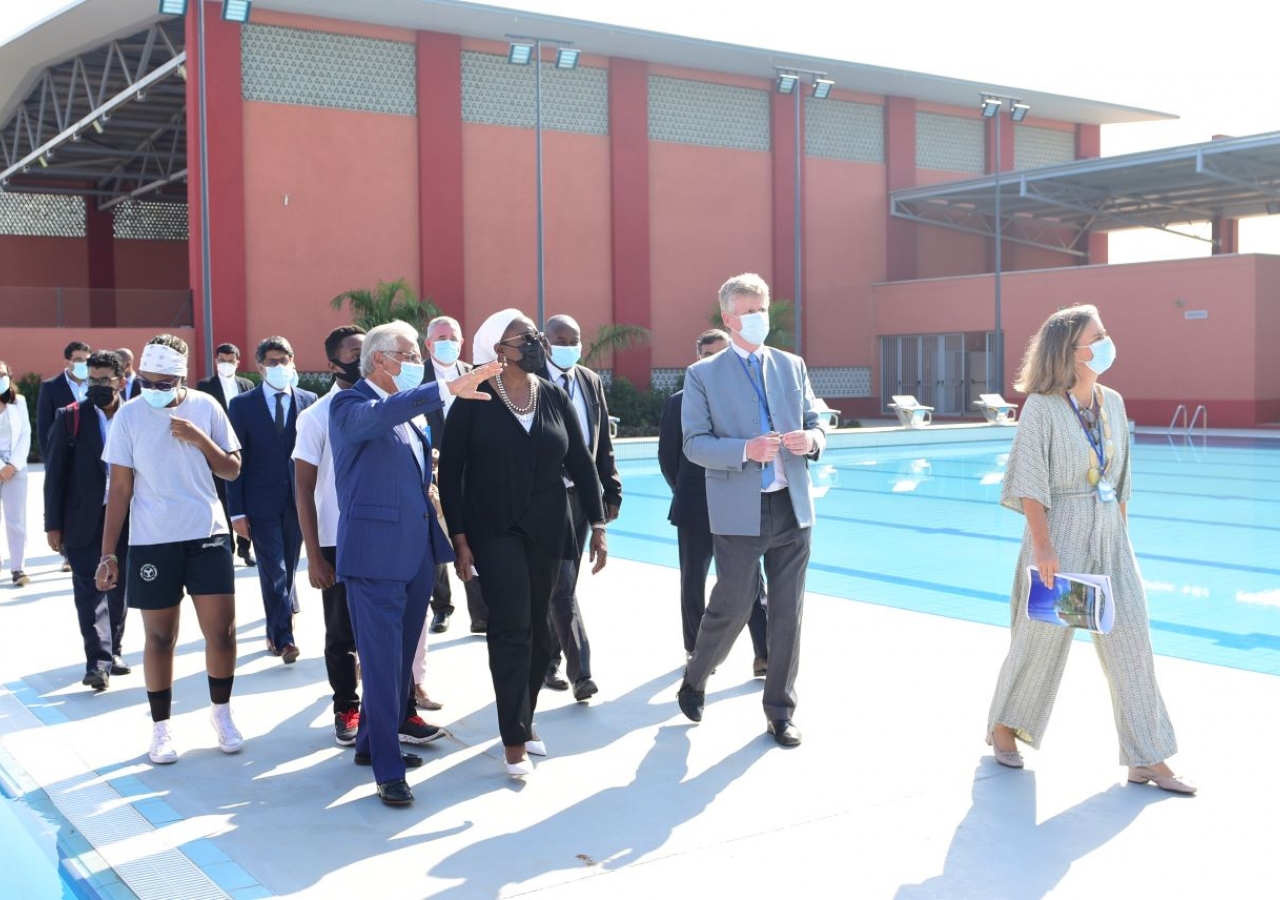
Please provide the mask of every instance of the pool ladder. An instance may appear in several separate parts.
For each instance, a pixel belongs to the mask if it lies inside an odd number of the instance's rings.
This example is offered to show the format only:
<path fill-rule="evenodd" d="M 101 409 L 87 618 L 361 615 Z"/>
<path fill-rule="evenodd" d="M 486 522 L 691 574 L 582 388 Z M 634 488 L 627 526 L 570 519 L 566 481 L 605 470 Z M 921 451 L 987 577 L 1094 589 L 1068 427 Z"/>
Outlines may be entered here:
<path fill-rule="evenodd" d="M 1180 417 L 1182 424 L 1182 434 L 1190 436 L 1198 424 L 1203 434 L 1207 436 L 1208 424 L 1208 413 L 1205 404 L 1198 405 L 1188 421 L 1188 410 L 1186 404 L 1179 404 L 1175 410 L 1166 433 L 1168 435 L 1173 435 Z"/>

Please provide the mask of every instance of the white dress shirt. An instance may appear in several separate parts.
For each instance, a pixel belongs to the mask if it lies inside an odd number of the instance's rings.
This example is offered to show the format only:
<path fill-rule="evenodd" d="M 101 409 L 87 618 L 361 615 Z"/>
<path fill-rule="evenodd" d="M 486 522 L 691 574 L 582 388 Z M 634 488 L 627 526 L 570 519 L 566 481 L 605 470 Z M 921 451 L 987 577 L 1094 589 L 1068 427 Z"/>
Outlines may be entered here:
<path fill-rule="evenodd" d="M 415 435 L 409 434 L 412 439 L 411 446 L 420 469 L 425 475 L 429 470 L 425 461 L 424 444 L 422 440 Z M 419 415 L 410 420 L 423 434 L 427 434 L 429 427 L 423 415 Z M 366 379 L 366 383 L 383 399 L 387 399 L 390 395 L 371 380 Z M 447 392 L 441 390 L 442 395 Z"/>
<path fill-rule="evenodd" d="M 218 374 L 218 379 L 223 391 L 225 401 L 228 403 L 239 394 L 239 387 L 235 376 L 227 377 Z"/>
<path fill-rule="evenodd" d="M 442 415 L 447 417 L 450 408 L 455 399 L 453 394 L 448 391 L 445 386 L 462 375 L 460 367 L 457 363 L 443 367 L 436 363 L 432 356 L 432 365 L 443 404 Z"/>
<path fill-rule="evenodd" d="M 547 364 L 548 372 L 551 376 L 551 381 L 568 392 L 578 417 L 584 441 L 590 451 L 590 441 L 589 420 L 584 391 L 581 382 L 576 373 L 576 366 L 568 370 L 562 369 L 557 366 L 548 359 Z M 572 487 L 574 483 L 567 475 L 563 477 L 566 486 Z M 569 378 L 567 387 L 565 381 L 565 377 Z"/>

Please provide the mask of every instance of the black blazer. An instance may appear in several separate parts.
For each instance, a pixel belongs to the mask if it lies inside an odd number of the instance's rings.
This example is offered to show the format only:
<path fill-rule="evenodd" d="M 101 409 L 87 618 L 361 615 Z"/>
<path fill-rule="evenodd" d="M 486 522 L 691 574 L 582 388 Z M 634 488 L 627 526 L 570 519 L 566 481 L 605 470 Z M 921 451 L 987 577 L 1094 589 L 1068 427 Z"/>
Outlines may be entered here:
<path fill-rule="evenodd" d="M 469 543 L 479 543 L 500 535 L 514 533 L 526 536 L 553 558 L 574 559 L 582 552 L 572 532 L 562 470 L 566 470 L 574 481 L 589 522 L 604 522 L 601 488 L 570 399 L 563 389 L 540 379 L 536 414 L 531 430 L 527 433 L 486 381 L 479 389 L 493 396 L 489 402 L 457 400 L 451 406 L 440 459 L 439 486 L 443 510 L 451 534 L 466 534 Z"/>
<path fill-rule="evenodd" d="M 215 397 L 225 412 L 228 408 L 228 403 L 219 378 L 215 373 L 213 377 L 197 382 L 196 389 Z M 256 387 L 252 381 L 244 377 L 236 376 L 236 381 L 240 396 L 252 390 Z M 139 387 L 135 381 L 135 389 Z"/>
<path fill-rule="evenodd" d="M 620 507 L 622 502 L 622 487 L 608 426 L 608 411 L 603 382 L 599 375 L 589 368 L 579 364 L 574 366 L 574 376 L 584 393 L 588 416 L 589 433 L 586 437 L 588 450 L 592 455 L 603 492 L 603 503 Z M 550 380 L 549 368 L 539 373 L 543 378 Z"/>
<path fill-rule="evenodd" d="M 664 405 L 660 416 L 658 454 L 660 469 L 673 494 L 668 516 L 670 523 L 680 527 L 710 531 L 706 491 L 705 469 L 689 460 L 683 451 L 682 409 L 683 390 L 670 395 Z"/>
<path fill-rule="evenodd" d="M 42 382 L 38 396 L 37 407 L 37 436 L 43 459 L 47 458 L 49 432 L 57 411 L 75 402 L 76 399 L 65 376 L 65 370 L 57 375 Z"/>
<path fill-rule="evenodd" d="M 107 466 L 102 460 L 104 445 L 102 430 L 95 407 L 90 404 L 73 404 L 56 411 L 48 434 L 49 440 L 45 455 L 44 514 L 45 531 L 61 530 L 65 546 L 75 548 L 100 545 L 104 518 L 104 502 L 107 485 Z M 79 428 L 72 446 L 68 436 L 78 406 L 80 416 Z"/>
<path fill-rule="evenodd" d="M 439 449 L 442 445 L 445 423 L 445 416 L 442 408 L 433 410 L 426 415 L 432 447 Z M 470 371 L 474 366 L 459 359 L 456 364 L 462 374 Z M 425 374 L 431 378 L 424 377 L 424 384 L 430 380 L 434 380 L 434 370 L 429 362 Z"/>

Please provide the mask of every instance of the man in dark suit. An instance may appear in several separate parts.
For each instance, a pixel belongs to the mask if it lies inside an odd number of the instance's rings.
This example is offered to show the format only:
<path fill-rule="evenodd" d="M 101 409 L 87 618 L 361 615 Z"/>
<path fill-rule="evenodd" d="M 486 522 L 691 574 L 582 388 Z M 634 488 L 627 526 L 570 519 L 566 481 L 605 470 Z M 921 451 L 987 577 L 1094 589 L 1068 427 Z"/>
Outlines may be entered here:
<path fill-rule="evenodd" d="M 566 390 L 573 404 L 602 486 L 607 522 L 617 518 L 622 500 L 622 484 L 617 470 L 609 431 L 608 412 L 603 383 L 597 373 L 578 363 L 581 356 L 581 329 L 572 317 L 563 314 L 550 317 L 545 324 L 545 334 L 550 347 L 550 359 L 541 375 Z M 573 539 L 576 543 L 576 554 L 562 562 L 558 579 L 550 601 L 552 636 L 557 645 L 543 683 L 553 689 L 563 690 L 569 686 L 558 672 L 562 654 L 567 661 L 566 670 L 576 700 L 584 701 L 599 691 L 592 677 L 590 646 L 576 595 L 576 589 L 582 554 L 585 548 L 590 524 L 573 482 L 566 475 L 565 480 L 570 496 L 570 510 Z"/>
<path fill-rule="evenodd" d="M 268 650 L 288 664 L 295 662 L 300 654 L 293 635 L 293 615 L 296 599 L 295 576 L 301 550 L 302 538 L 294 493 L 293 459 L 298 414 L 317 400 L 313 393 L 295 388 L 294 350 L 284 337 L 274 336 L 260 341 L 255 354 L 264 383 L 230 401 L 227 414 L 241 445 L 241 475 L 227 484 L 228 504 L 232 527 L 238 535 L 251 540 L 256 554 L 266 621 Z"/>
<path fill-rule="evenodd" d="M 120 394 L 122 400 L 129 400 L 140 395 L 141 387 L 136 378 L 136 372 L 133 367 L 134 359 L 133 352 L 128 348 L 121 347 L 114 351 L 120 358 L 124 368 L 124 382 Z"/>
<path fill-rule="evenodd" d="M 253 390 L 254 386 L 251 380 L 237 375 L 241 354 L 237 346 L 230 343 L 222 343 L 215 350 L 216 367 L 214 375 L 197 383 L 196 389 L 213 396 L 227 412 L 230 400 L 243 393 Z M 251 567 L 256 565 L 250 541 L 236 534 L 236 551 L 246 565 Z M 228 507 L 226 481 L 215 478 L 217 493 L 229 523 L 230 515 Z"/>
<path fill-rule="evenodd" d="M 444 384 L 471 370 L 472 366 L 460 359 L 463 342 L 459 323 L 451 317 L 441 316 L 428 323 L 426 334 L 426 348 L 431 360 L 431 366 L 426 373 L 427 380 L 433 378 L 440 385 L 443 407 L 426 414 L 433 448 L 442 447 L 446 417 L 454 398 L 443 388 Z M 436 580 L 431 602 L 433 616 L 430 629 L 433 634 L 447 631 L 451 616 L 454 611 L 448 564 L 443 563 L 437 566 Z M 464 585 L 472 633 L 485 633 L 487 629 L 487 610 L 478 579 L 470 579 Z"/>
<path fill-rule="evenodd" d="M 700 623 L 705 610 L 705 588 L 713 553 L 713 546 L 707 507 L 705 469 L 687 459 L 683 452 L 682 411 L 683 391 L 677 391 L 665 402 L 660 419 L 658 455 L 661 470 L 673 494 L 668 519 L 678 530 L 678 547 L 681 578 L 681 609 L 684 645 L 687 656 L 692 656 Z M 757 678 L 767 673 L 766 617 L 764 585 L 762 577 L 758 583 L 756 600 L 748 624 L 754 651 L 753 673 Z M 707 358 L 728 347 L 729 335 L 718 329 L 711 329 L 699 336 L 695 349 L 698 360 Z"/>
<path fill-rule="evenodd" d="M 82 683 L 96 690 L 107 689 L 111 675 L 126 675 L 131 671 L 121 654 L 126 612 L 124 579 L 111 589 L 99 592 L 94 580 L 102 542 L 108 474 L 102 455 L 111 421 L 122 404 L 123 368 L 117 353 L 102 350 L 87 357 L 87 402 L 70 404 L 54 413 L 45 459 L 44 505 L 45 530 L 51 550 L 65 554 L 71 565 L 75 606 L 86 655 L 86 671 Z M 119 566 L 127 572 L 128 530 L 126 522 L 115 549 Z"/>
<path fill-rule="evenodd" d="M 47 455 L 48 445 L 48 436 L 56 411 L 72 403 L 84 400 L 87 389 L 89 346 L 81 341 L 71 341 L 64 349 L 65 368 L 56 375 L 42 382 L 38 397 L 37 418 L 37 436 L 43 457 Z"/>
<path fill-rule="evenodd" d="M 332 395 L 329 435 L 340 514 L 337 534 L 336 577 L 346 584 L 348 606 L 362 666 L 363 694 L 355 762 L 372 765 L 379 798 L 389 806 L 407 806 L 415 799 L 405 779 L 406 766 L 421 766 L 421 757 L 400 753 L 398 727 L 402 719 L 412 657 L 423 626 L 437 563 L 455 558 L 429 499 L 431 484 L 431 444 L 423 415 L 441 406 L 441 387 L 433 380 L 423 381 L 425 366 L 417 346 L 417 331 L 400 320 L 370 330 L 361 349 L 361 379 L 350 389 Z M 445 384 L 444 390 L 457 397 L 489 399 L 475 387 L 500 369 L 492 362 Z"/>
<path fill-rule="evenodd" d="M 793 683 L 798 672 L 801 616 L 814 513 L 808 461 L 817 459 L 826 445 L 805 363 L 800 357 L 763 345 L 768 332 L 769 289 L 757 274 L 745 274 L 729 279 L 719 290 L 720 313 L 732 335 L 730 348 L 687 369 L 682 414 L 685 455 L 704 468 L 717 576 L 677 698 L 681 711 L 693 721 L 701 721 L 708 677 L 724 659 L 751 613 L 761 556 L 768 580 L 768 670 L 762 697 L 768 732 L 781 746 L 798 746 L 802 736 L 791 718 L 797 702 Z"/>

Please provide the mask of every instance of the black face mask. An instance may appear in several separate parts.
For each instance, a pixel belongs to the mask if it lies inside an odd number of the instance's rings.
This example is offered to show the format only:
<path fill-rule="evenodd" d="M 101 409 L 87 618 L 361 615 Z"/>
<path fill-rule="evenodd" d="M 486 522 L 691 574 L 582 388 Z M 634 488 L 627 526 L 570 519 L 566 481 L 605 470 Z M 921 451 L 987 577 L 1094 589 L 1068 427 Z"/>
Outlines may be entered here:
<path fill-rule="evenodd" d="M 518 367 L 527 373 L 535 374 L 545 369 L 547 356 L 546 351 L 541 341 L 525 342 L 520 348 L 522 356 L 517 362 Z"/>
<path fill-rule="evenodd" d="M 349 363 L 343 363 L 336 360 L 329 360 L 333 365 L 341 369 L 341 379 L 348 384 L 353 384 L 362 378 L 359 359 Z"/>
<path fill-rule="evenodd" d="M 87 400 L 94 406 L 100 409 L 107 409 L 115 402 L 117 394 L 116 389 L 107 385 L 90 385 L 87 390 L 86 395 Z"/>

